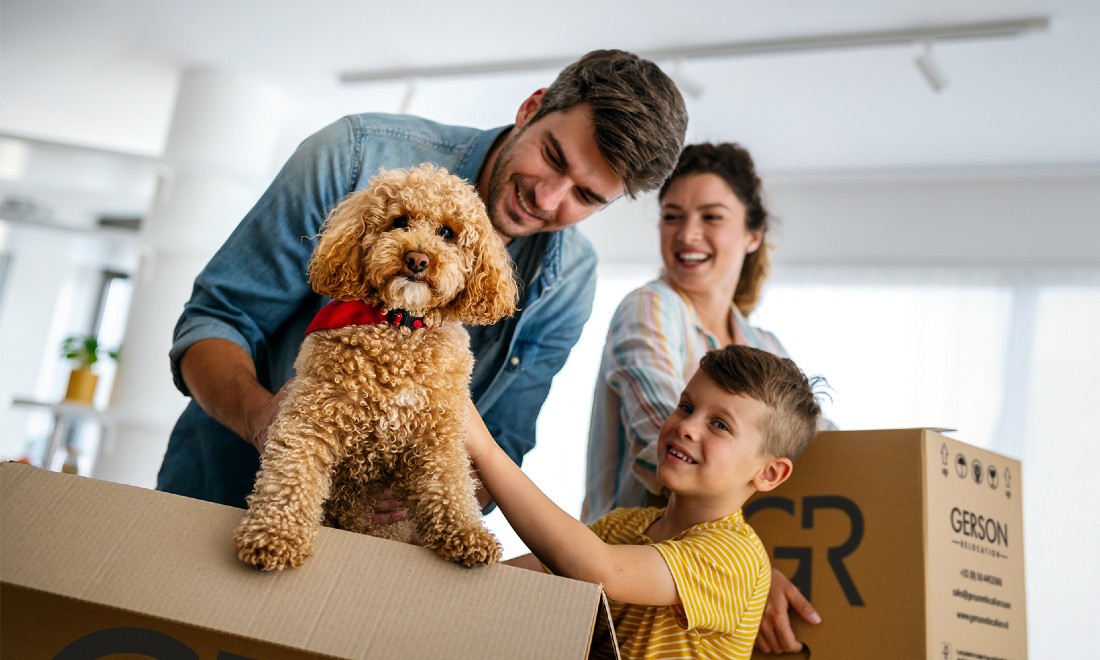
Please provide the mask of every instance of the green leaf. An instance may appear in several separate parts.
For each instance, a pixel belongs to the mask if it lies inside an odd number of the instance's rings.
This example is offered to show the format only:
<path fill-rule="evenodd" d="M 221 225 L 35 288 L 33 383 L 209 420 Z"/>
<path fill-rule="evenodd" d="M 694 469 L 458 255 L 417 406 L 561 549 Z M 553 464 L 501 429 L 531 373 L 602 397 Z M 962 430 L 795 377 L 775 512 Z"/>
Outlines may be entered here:
<path fill-rule="evenodd" d="M 107 349 L 100 346 L 97 337 L 90 335 L 74 335 L 65 338 L 61 345 L 61 355 L 66 359 L 71 360 L 84 367 L 91 367 L 104 356 L 114 359 L 118 359 L 119 349 Z"/>

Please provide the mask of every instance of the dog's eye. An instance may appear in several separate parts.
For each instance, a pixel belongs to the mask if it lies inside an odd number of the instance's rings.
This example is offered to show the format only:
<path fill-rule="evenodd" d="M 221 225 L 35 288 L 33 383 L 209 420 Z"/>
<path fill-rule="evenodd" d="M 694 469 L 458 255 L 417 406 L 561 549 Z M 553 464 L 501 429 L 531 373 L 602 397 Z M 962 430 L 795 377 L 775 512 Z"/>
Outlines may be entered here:
<path fill-rule="evenodd" d="M 443 239 L 447 241 L 451 241 L 454 237 L 455 233 L 450 227 L 446 226 L 441 226 L 438 233 Z"/>
<path fill-rule="evenodd" d="M 397 216 L 393 221 L 392 226 L 396 229 L 404 229 L 408 227 L 408 221 L 407 217 L 403 216 Z"/>

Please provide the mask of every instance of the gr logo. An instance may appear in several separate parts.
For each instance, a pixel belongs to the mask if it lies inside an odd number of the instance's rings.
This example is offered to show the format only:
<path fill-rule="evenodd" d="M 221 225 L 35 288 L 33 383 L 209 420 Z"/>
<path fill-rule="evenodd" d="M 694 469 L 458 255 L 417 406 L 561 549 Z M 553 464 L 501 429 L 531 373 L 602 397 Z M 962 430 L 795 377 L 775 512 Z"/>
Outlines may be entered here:
<path fill-rule="evenodd" d="M 144 628 L 130 627 L 118 627 L 99 630 L 84 636 L 72 642 L 54 656 L 54 660 L 92 660 L 114 656 L 118 654 L 130 654 L 160 660 L 199 660 L 199 654 L 177 639 L 164 633 Z M 216 656 L 217 660 L 253 660 L 247 657 L 221 651 Z"/>
<path fill-rule="evenodd" d="M 801 528 L 808 530 L 814 527 L 815 513 L 824 510 L 837 510 L 848 516 L 851 532 L 845 541 L 838 546 L 826 548 L 827 561 L 849 604 L 863 607 L 864 602 L 843 560 L 857 550 L 864 534 L 864 520 L 859 507 L 851 500 L 845 497 L 824 495 L 820 496 L 805 496 L 802 500 Z M 775 546 L 774 551 L 775 559 L 794 559 L 799 563 L 791 580 L 807 598 L 811 599 L 813 556 L 813 548 L 800 546 Z M 747 520 L 756 513 L 768 509 L 777 509 L 795 517 L 795 502 L 787 497 L 769 496 L 753 501 L 744 507 L 744 516 Z"/>

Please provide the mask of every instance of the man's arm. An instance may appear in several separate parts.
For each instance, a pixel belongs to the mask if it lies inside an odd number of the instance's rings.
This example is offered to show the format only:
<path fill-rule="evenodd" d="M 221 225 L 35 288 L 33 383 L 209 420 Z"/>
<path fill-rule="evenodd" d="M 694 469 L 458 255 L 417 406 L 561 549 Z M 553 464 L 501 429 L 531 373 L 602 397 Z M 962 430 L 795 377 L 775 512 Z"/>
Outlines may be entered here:
<path fill-rule="evenodd" d="M 286 394 L 288 383 L 274 395 L 264 388 L 257 380 L 254 363 L 244 350 L 230 340 L 208 339 L 194 343 L 180 361 L 181 374 L 195 401 L 213 418 L 253 445 L 262 455 L 268 428 L 273 421 Z M 387 487 L 374 507 L 372 525 L 392 524 L 406 519 L 406 512 L 392 495 Z M 476 494 L 484 507 L 488 500 L 488 494 L 480 487 Z"/>
<path fill-rule="evenodd" d="M 175 327 L 170 355 L 174 382 L 184 395 L 193 397 L 209 415 L 251 443 L 273 415 L 265 413 L 272 391 L 292 376 L 291 365 L 297 345 L 289 347 L 290 335 L 280 339 L 279 333 L 287 324 L 300 322 L 303 332 L 310 312 L 320 307 L 321 299 L 311 290 L 306 274 L 314 240 L 329 210 L 355 186 L 356 157 L 351 147 L 353 132 L 350 121 L 345 118 L 325 127 L 301 143 L 261 197 L 195 279 L 193 290 Z M 218 349 L 193 350 L 198 343 L 217 339 Z M 188 377 L 183 376 L 184 361 L 190 363 Z M 258 374 L 254 360 L 262 361 Z"/>
<path fill-rule="evenodd" d="M 539 559 L 557 575 L 602 584 L 608 597 L 622 602 L 646 605 L 672 605 L 680 602 L 672 572 L 657 549 L 647 545 L 611 545 L 604 542 L 583 524 L 561 509 L 541 491 L 503 451 L 492 438 L 472 403 L 467 403 L 467 449 L 484 484 L 518 535 Z"/>
<path fill-rule="evenodd" d="M 273 420 L 285 395 L 285 389 L 274 395 L 257 381 L 255 364 L 252 359 L 240 346 L 229 340 L 212 338 L 198 341 L 189 348 L 180 361 L 180 373 L 192 396 L 208 415 L 253 445 L 262 453 L 268 427 Z"/>

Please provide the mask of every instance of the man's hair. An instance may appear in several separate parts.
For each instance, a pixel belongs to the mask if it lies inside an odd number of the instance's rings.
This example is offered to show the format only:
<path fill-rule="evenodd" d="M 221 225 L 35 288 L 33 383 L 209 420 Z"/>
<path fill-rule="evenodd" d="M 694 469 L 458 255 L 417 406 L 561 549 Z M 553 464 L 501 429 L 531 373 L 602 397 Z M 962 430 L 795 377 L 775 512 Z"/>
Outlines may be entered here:
<path fill-rule="evenodd" d="M 540 108 L 532 118 L 532 124 L 551 112 L 567 110 L 580 104 L 588 104 L 591 109 L 598 149 L 615 173 L 624 183 L 626 193 L 633 198 L 639 193 L 656 189 L 672 170 L 683 146 L 688 117 L 682 97 L 673 81 L 654 64 L 631 53 L 618 50 L 595 50 L 564 68 L 545 92 Z"/>
<path fill-rule="evenodd" d="M 761 232 L 763 240 L 759 249 L 745 256 L 733 301 L 742 314 L 748 316 L 758 304 L 762 288 L 770 270 L 771 244 L 766 240 L 771 218 L 763 200 L 762 184 L 757 174 L 752 156 L 747 149 L 736 143 L 699 143 L 685 147 L 674 169 L 660 189 L 659 199 L 663 199 L 672 183 L 682 177 L 700 174 L 713 174 L 721 178 L 731 189 L 746 211 L 745 223 L 748 230 Z"/>
<path fill-rule="evenodd" d="M 750 397 L 763 403 L 768 410 L 759 421 L 759 430 L 763 438 L 761 451 L 768 455 L 796 460 L 815 435 L 821 411 L 813 388 L 825 382 L 820 376 L 809 380 L 791 359 L 780 357 L 759 349 L 737 345 L 730 345 L 704 354 L 700 364 L 701 370 L 722 389 L 732 394 Z"/>

